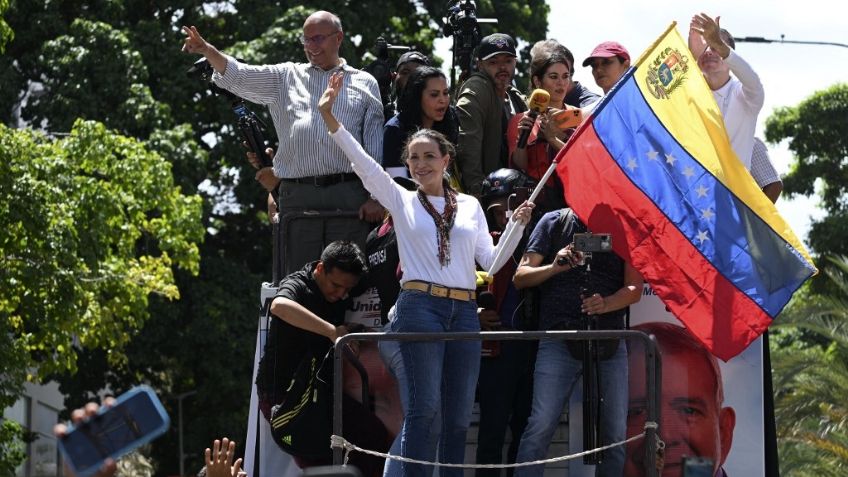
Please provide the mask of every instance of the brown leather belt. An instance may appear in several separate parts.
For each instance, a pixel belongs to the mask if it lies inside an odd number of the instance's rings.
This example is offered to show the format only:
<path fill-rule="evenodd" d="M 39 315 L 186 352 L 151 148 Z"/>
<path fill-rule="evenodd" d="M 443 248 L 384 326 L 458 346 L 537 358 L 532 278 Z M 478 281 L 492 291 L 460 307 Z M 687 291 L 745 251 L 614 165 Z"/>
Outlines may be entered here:
<path fill-rule="evenodd" d="M 283 182 L 312 185 L 316 187 L 325 187 L 345 182 L 358 181 L 359 179 L 355 173 L 341 173 L 337 174 L 334 174 L 322 176 L 316 176 L 296 178 L 281 178 Z"/>
<path fill-rule="evenodd" d="M 451 288 L 437 284 L 423 281 L 412 280 L 404 283 L 401 287 L 405 290 L 412 290 L 421 291 L 437 297 L 447 298 L 465 301 L 473 301 L 476 297 L 476 291 L 456 288 Z"/>

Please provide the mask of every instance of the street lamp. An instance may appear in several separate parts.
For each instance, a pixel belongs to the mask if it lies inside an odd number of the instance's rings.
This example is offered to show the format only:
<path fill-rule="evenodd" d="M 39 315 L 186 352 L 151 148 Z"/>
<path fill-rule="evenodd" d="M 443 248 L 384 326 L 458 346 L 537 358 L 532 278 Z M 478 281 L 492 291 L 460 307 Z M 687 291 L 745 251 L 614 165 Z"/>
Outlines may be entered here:
<path fill-rule="evenodd" d="M 733 37 L 736 42 L 765 43 L 785 43 L 798 44 L 821 45 L 837 46 L 840 47 L 848 48 L 848 44 L 832 42 L 808 41 L 786 40 L 784 39 L 785 35 L 781 33 L 780 40 L 767 39 L 763 37 L 745 36 L 747 37 Z"/>
<path fill-rule="evenodd" d="M 180 394 L 174 397 L 178 402 L 178 436 L 179 458 L 179 473 L 180 477 L 185 477 L 184 466 L 184 461 L 183 430 L 183 419 L 182 404 L 184 399 L 196 394 L 197 390 L 192 390 Z"/>

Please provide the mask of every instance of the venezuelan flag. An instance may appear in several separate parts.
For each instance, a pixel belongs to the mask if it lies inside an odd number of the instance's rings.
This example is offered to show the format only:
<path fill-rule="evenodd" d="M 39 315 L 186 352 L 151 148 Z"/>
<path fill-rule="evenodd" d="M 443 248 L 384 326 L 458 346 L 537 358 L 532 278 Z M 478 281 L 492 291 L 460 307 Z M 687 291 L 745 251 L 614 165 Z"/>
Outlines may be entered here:
<path fill-rule="evenodd" d="M 564 183 L 568 203 L 593 232 L 612 232 L 614 250 L 638 269 L 668 307 L 712 353 L 726 361 L 741 352 L 766 329 L 805 280 L 817 272 L 807 251 L 735 156 L 725 130 L 722 115 L 685 42 L 672 24 L 624 75 L 559 154 L 557 171 Z"/>

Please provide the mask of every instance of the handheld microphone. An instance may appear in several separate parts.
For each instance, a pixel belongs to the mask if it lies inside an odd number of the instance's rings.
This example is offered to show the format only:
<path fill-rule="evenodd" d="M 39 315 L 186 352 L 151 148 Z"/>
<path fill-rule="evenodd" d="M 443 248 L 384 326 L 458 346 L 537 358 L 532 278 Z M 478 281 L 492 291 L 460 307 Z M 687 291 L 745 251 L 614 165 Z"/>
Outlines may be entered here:
<path fill-rule="evenodd" d="M 491 292 L 487 291 L 483 291 L 477 294 L 477 303 L 478 307 L 488 310 L 496 310 L 497 306 L 495 296 Z"/>
<path fill-rule="evenodd" d="M 532 92 L 530 100 L 528 104 L 529 110 L 528 114 L 535 122 L 535 120 L 541 112 L 546 110 L 550 101 L 550 94 L 546 91 L 542 89 L 537 89 Z M 522 130 L 518 141 L 517 148 L 524 149 L 526 146 L 532 126 L 531 128 Z"/>

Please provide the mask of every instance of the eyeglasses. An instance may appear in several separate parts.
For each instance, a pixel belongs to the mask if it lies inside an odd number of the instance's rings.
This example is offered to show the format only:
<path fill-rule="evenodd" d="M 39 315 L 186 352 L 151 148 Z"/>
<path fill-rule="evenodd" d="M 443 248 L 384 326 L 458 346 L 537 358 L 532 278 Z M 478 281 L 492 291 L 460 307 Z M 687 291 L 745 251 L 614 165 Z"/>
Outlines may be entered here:
<path fill-rule="evenodd" d="M 323 34 L 315 35 L 311 37 L 307 37 L 302 34 L 299 39 L 302 45 L 315 44 L 322 44 L 326 39 L 339 32 L 339 29 L 328 34 Z"/>

